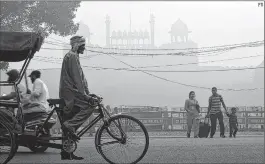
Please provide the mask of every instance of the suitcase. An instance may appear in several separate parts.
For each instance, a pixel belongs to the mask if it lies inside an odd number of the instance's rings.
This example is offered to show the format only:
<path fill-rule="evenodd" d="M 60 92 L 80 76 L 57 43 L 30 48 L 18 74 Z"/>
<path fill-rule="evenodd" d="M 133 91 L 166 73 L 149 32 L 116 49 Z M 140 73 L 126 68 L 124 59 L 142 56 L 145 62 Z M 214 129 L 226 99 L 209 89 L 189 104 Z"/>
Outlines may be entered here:
<path fill-rule="evenodd" d="M 200 121 L 199 128 L 199 137 L 202 138 L 207 138 L 209 135 L 211 126 L 210 126 L 209 122 L 209 118 L 205 118 L 204 121 Z"/>

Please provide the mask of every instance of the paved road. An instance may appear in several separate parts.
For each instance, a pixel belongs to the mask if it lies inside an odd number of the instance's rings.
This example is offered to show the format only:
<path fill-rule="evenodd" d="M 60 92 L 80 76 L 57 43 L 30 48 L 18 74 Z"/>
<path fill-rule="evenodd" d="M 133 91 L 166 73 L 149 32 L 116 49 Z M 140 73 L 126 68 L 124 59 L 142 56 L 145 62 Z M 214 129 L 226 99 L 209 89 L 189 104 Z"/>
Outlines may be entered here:
<path fill-rule="evenodd" d="M 199 139 L 189 138 L 151 138 L 149 150 L 144 158 L 140 163 L 264 163 L 264 136 L 259 137 L 249 137 L 227 138 L 219 138 L 219 137 L 210 139 L 210 138 Z M 75 153 L 86 158 L 82 161 L 60 161 L 59 150 L 52 149 L 48 149 L 46 153 L 40 154 L 33 154 L 26 148 L 21 147 L 16 155 L 9 163 L 106 163 L 102 157 L 97 153 L 94 147 L 94 140 L 90 139 L 85 139 L 80 141 L 78 149 Z"/>

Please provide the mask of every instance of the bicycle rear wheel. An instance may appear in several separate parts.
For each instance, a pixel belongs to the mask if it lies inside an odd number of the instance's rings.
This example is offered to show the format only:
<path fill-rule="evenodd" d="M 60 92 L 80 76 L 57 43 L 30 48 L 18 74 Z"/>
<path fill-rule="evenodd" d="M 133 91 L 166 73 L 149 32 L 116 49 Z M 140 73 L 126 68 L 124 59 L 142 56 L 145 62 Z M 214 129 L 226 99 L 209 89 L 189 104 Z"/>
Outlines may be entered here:
<path fill-rule="evenodd" d="M 11 130 L 6 124 L 1 121 L 0 122 L 0 163 L 3 164 L 7 164 L 13 157 L 15 153 L 14 148 L 15 150 L 15 140 L 14 135 Z"/>
<path fill-rule="evenodd" d="M 125 115 L 117 115 L 109 119 L 109 125 L 104 125 L 100 128 L 96 137 L 96 147 L 98 151 L 106 161 L 113 164 L 120 163 L 124 163 L 133 164 L 139 162 L 145 155 L 148 149 L 149 145 L 149 136 L 147 131 L 143 124 L 137 119 L 133 117 Z"/>

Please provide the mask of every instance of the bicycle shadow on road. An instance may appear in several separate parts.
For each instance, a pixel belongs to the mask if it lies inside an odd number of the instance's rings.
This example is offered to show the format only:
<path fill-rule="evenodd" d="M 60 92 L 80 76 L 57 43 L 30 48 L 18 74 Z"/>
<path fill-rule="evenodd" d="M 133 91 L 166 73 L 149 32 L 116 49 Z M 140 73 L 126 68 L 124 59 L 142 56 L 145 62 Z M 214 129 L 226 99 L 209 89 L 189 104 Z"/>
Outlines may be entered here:
<path fill-rule="evenodd" d="M 48 152 L 38 153 L 27 151 L 19 151 L 17 152 L 16 152 L 15 156 L 18 155 L 42 155 L 40 154 L 49 155 L 54 155 L 59 153 L 55 152 Z"/>

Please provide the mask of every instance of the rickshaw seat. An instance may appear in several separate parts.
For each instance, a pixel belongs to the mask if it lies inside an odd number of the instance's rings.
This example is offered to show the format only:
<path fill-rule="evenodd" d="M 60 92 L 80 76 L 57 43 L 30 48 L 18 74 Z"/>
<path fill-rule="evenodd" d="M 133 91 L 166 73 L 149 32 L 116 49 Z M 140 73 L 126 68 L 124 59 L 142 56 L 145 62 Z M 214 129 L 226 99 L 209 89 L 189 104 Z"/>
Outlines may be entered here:
<path fill-rule="evenodd" d="M 49 99 L 47 100 L 50 105 L 64 105 L 65 104 L 64 99 Z"/>
<path fill-rule="evenodd" d="M 18 102 L 13 100 L 0 100 L 0 106 L 5 107 L 18 108 Z"/>

